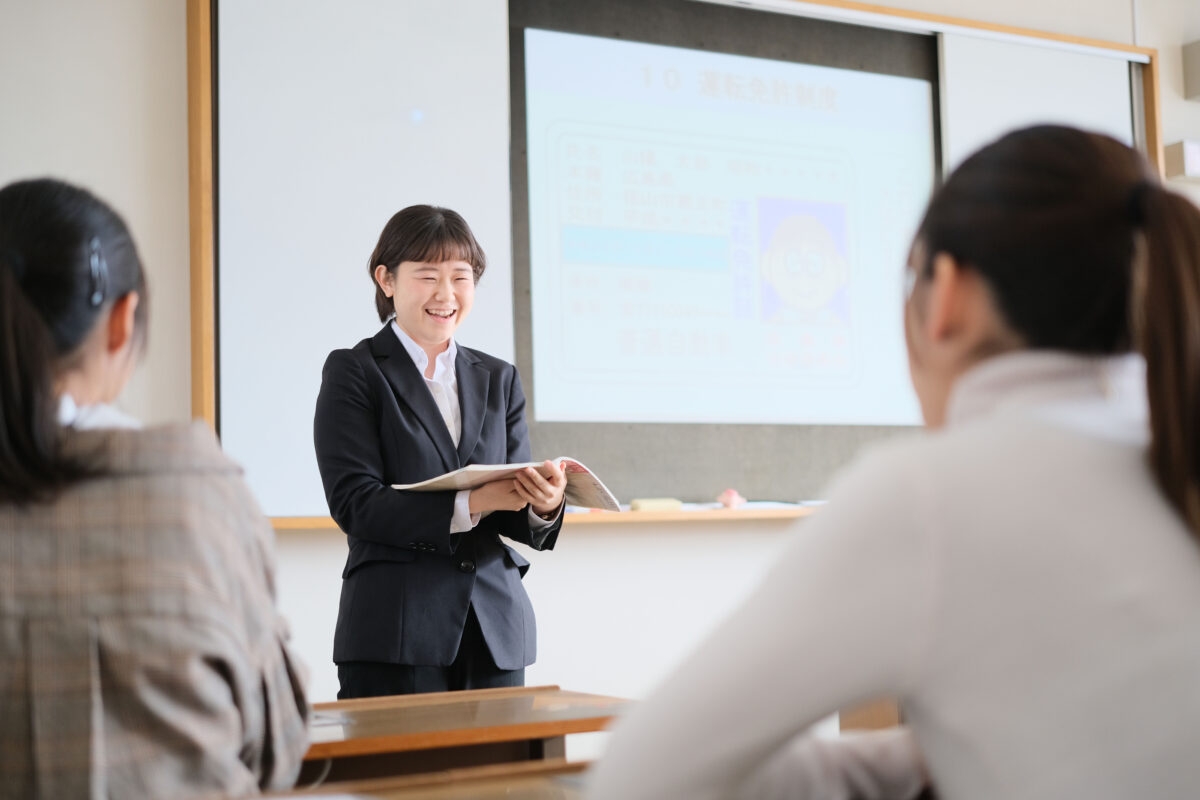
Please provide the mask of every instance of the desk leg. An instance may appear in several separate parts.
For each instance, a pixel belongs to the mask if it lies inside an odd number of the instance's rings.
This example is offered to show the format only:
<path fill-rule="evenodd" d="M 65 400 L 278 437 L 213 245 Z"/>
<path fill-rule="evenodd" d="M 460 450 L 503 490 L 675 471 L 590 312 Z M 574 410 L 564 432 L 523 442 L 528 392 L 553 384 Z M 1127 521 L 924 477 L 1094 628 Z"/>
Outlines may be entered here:
<path fill-rule="evenodd" d="M 530 756 L 531 760 L 565 759 L 565 736 L 560 735 L 541 739 L 531 740 L 530 745 Z"/>

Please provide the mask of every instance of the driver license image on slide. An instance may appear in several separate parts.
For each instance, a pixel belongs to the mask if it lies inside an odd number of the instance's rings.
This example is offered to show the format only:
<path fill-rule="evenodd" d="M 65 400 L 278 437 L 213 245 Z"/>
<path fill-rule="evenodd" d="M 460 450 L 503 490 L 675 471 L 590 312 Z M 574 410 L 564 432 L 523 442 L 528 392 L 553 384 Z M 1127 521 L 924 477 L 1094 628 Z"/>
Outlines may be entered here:
<path fill-rule="evenodd" d="M 925 81 L 528 29 L 525 36 L 535 414 L 542 421 L 909 424 L 919 417 L 907 379 L 901 320 L 902 275 L 908 240 L 933 181 L 931 87 Z"/>

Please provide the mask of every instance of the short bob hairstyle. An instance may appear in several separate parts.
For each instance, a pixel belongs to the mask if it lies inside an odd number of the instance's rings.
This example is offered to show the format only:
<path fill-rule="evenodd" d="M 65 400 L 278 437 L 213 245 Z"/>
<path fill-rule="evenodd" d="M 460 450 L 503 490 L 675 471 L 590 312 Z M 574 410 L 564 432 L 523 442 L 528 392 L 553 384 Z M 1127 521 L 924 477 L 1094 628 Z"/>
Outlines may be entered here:
<path fill-rule="evenodd" d="M 438 263 L 448 261 L 464 261 L 472 266 L 474 279 L 477 284 L 486 269 L 486 256 L 463 217 L 453 210 L 429 205 L 414 205 L 397 212 L 385 225 L 368 264 L 368 271 L 375 289 L 375 302 L 380 321 L 386 321 L 394 312 L 393 301 L 386 296 L 374 277 L 377 265 L 384 265 L 393 276 L 402 262 Z"/>

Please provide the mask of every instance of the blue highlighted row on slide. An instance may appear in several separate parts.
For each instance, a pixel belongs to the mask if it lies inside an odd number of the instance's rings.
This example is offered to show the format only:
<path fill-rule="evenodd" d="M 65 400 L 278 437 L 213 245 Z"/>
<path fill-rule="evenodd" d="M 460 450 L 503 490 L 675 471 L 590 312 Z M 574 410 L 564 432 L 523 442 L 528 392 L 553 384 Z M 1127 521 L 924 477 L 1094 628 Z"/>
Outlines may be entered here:
<path fill-rule="evenodd" d="M 729 267 L 729 246 L 727 237 L 630 229 L 598 227 L 564 226 L 561 230 L 562 258 L 564 262 L 617 266 L 629 266 L 686 269 L 721 270 Z"/>

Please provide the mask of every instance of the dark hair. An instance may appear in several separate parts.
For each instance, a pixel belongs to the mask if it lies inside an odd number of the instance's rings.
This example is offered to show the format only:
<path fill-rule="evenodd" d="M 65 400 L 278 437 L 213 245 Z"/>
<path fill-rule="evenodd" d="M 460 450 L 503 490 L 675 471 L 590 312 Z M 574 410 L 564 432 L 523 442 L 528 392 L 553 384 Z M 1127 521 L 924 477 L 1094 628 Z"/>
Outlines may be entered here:
<path fill-rule="evenodd" d="M 64 370 L 72 367 L 79 347 L 114 301 L 137 290 L 142 297 L 135 311 L 135 332 L 139 346 L 144 345 L 146 311 L 145 280 L 139 257 L 126 225 L 115 211 L 87 191 L 50 178 L 11 183 L 0 190 L 0 501 L 21 503 L 49 499 L 64 486 L 97 472 L 91 463 L 63 454 L 54 381 Z"/>
<path fill-rule="evenodd" d="M 378 264 L 386 266 L 392 275 L 402 262 L 440 262 L 460 260 L 472 265 L 474 278 L 477 284 L 486 267 L 486 259 L 483 251 L 463 217 L 453 210 L 429 205 L 414 205 L 397 212 L 385 225 L 368 264 L 368 271 L 375 289 L 375 305 L 381 321 L 388 319 L 394 311 L 392 300 L 386 296 L 373 277 Z"/>
<path fill-rule="evenodd" d="M 1200 209 L 1162 186 L 1143 156 L 1111 137 L 1060 126 L 1039 126 L 1012 132 L 966 159 L 934 195 L 916 235 L 930 261 L 922 269 L 927 276 L 936 253 L 946 253 L 984 278 L 1008 324 L 1031 348 L 1100 355 L 1121 353 L 1136 348 L 1146 357 L 1151 433 L 1149 462 L 1165 495 L 1200 538 Z"/>

